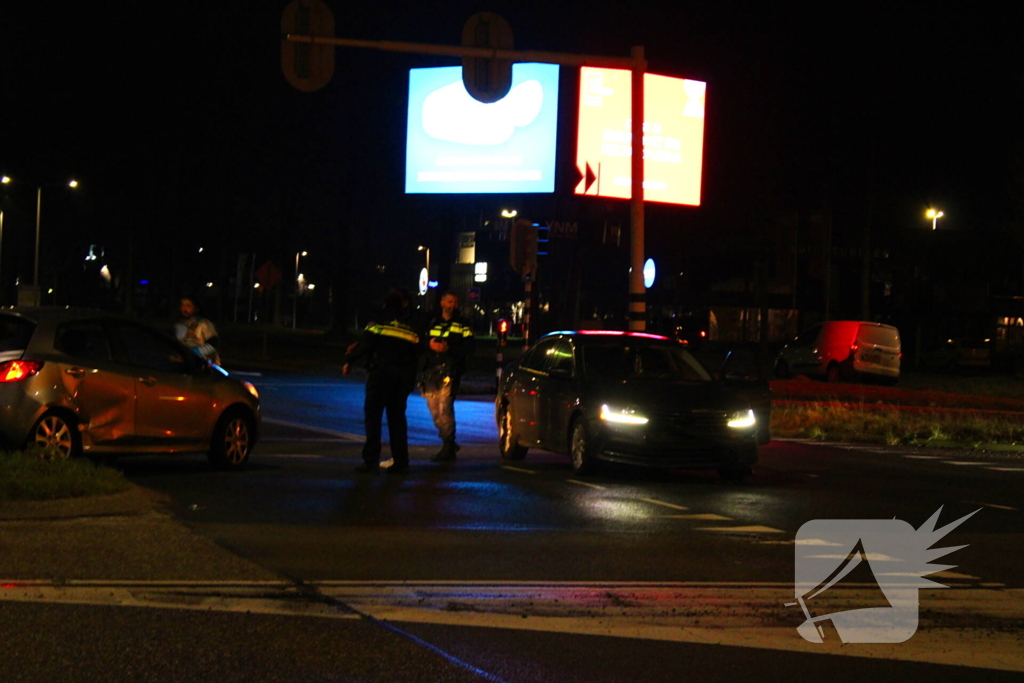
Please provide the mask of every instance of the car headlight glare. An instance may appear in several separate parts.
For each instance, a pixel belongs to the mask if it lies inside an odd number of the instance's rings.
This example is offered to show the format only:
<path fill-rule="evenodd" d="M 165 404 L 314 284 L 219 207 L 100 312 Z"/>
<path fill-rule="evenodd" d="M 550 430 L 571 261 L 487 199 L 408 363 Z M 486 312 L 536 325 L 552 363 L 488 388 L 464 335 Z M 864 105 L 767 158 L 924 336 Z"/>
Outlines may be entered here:
<path fill-rule="evenodd" d="M 259 395 L 257 390 L 255 386 L 247 381 L 242 383 L 250 394 L 257 400 L 259 400 Z"/>
<path fill-rule="evenodd" d="M 745 411 L 739 411 L 731 415 L 727 423 L 730 428 L 743 429 L 755 426 L 756 420 L 753 410 L 749 409 Z"/>
<path fill-rule="evenodd" d="M 642 425 L 648 423 L 648 418 L 638 413 L 632 408 L 626 408 L 619 410 L 615 410 L 606 405 L 602 405 L 601 409 L 600 418 L 605 421 L 621 424 Z"/>

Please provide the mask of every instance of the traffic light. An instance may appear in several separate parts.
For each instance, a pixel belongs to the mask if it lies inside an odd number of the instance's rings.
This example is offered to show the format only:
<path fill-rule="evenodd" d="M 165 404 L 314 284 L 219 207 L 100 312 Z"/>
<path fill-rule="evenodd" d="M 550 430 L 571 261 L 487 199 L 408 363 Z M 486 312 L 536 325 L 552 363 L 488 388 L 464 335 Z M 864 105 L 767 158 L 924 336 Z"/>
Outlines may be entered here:
<path fill-rule="evenodd" d="M 519 219 L 512 225 L 509 242 L 510 248 L 510 263 L 513 269 L 525 277 L 533 274 L 536 268 L 537 256 L 537 228 L 531 220 Z"/>
<path fill-rule="evenodd" d="M 512 60 L 505 60 L 471 57 L 463 57 L 463 84 L 470 96 L 482 103 L 494 103 L 504 98 L 511 88 L 512 78 Z M 483 12 L 474 15 L 464 25 L 462 33 L 462 45 L 468 47 L 479 47 L 497 49 L 513 49 L 513 35 L 511 27 L 505 19 L 495 13 Z"/>
<path fill-rule="evenodd" d="M 499 346 L 505 346 L 507 343 L 507 339 L 509 328 L 509 324 L 508 320 L 503 318 L 498 321 L 497 326 L 497 338 Z"/>

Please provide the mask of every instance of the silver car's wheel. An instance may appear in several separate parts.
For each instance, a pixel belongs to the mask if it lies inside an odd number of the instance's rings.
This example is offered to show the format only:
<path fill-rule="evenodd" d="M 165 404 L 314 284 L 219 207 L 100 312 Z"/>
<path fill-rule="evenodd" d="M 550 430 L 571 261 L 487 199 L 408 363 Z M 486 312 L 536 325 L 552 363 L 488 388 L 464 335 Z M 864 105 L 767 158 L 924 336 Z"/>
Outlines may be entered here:
<path fill-rule="evenodd" d="M 570 449 L 573 470 L 579 474 L 586 474 L 594 471 L 596 467 L 595 446 L 590 431 L 587 427 L 585 420 L 581 417 L 574 424 L 570 444 Z"/>
<path fill-rule="evenodd" d="M 60 414 L 54 413 L 48 413 L 39 419 L 33 429 L 30 443 L 43 448 L 53 457 L 65 459 L 73 457 L 78 457 L 81 453 L 81 438 L 74 423 Z"/>
<path fill-rule="evenodd" d="M 518 443 L 518 439 L 514 426 L 515 424 L 511 406 L 506 405 L 501 408 L 499 427 L 499 446 L 503 460 L 521 460 L 526 456 L 528 449 Z"/>
<path fill-rule="evenodd" d="M 247 462 L 255 441 L 255 428 L 253 420 L 247 415 L 239 412 L 222 417 L 214 433 L 209 458 L 214 465 L 231 469 L 241 468 Z"/>

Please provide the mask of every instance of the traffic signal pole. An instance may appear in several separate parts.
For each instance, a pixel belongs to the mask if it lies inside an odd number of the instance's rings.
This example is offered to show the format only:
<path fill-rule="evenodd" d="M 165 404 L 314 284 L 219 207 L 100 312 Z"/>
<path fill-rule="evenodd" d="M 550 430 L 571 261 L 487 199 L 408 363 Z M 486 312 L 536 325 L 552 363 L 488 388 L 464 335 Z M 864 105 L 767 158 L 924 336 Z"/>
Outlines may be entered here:
<path fill-rule="evenodd" d="M 646 294 L 643 273 L 645 256 L 644 231 L 645 216 L 644 207 L 644 156 L 643 133 L 644 111 L 644 76 L 646 69 L 643 46 L 633 46 L 632 51 L 632 73 L 631 104 L 632 109 L 631 206 L 630 264 L 629 283 L 629 311 L 628 330 L 633 331 L 646 331 Z"/>

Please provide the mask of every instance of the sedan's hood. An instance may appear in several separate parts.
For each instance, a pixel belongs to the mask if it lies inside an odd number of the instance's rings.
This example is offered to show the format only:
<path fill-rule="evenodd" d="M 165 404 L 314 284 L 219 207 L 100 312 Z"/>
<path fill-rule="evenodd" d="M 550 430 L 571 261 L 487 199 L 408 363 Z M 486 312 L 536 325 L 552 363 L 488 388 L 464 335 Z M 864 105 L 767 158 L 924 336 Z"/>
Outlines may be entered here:
<path fill-rule="evenodd" d="M 717 382 L 694 382 L 645 379 L 640 378 L 614 382 L 602 382 L 594 388 L 593 396 L 603 403 L 623 404 L 617 407 L 635 406 L 657 411 L 674 411 L 691 409 L 732 410 L 746 407 L 744 400 L 733 390 Z"/>

